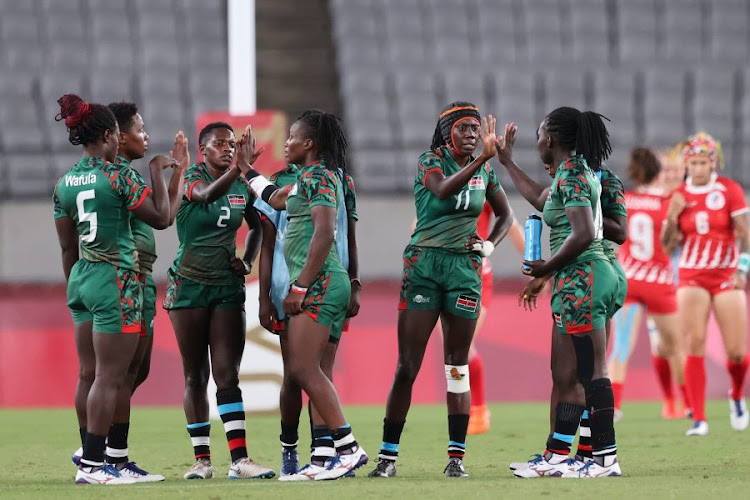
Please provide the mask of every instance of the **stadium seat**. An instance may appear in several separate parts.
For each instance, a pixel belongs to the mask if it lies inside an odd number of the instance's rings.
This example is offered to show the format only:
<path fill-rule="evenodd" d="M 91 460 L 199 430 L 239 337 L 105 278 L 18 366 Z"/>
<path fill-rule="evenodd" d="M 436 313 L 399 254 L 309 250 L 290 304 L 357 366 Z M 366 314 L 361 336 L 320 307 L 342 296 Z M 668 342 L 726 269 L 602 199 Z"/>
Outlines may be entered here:
<path fill-rule="evenodd" d="M 112 43 L 131 43 L 131 33 L 132 29 L 128 17 L 123 17 L 115 15 L 107 11 L 104 11 L 96 13 L 92 13 L 90 24 L 94 38 L 98 40 L 105 41 Z"/>
<path fill-rule="evenodd" d="M 637 105 L 636 100 L 636 81 L 634 72 L 611 70 L 594 72 L 593 77 L 594 89 L 591 109 L 608 117 L 612 121 L 606 123 L 610 136 L 611 143 L 615 146 L 629 147 L 644 139 L 641 135 L 637 133 L 636 114 Z"/>
<path fill-rule="evenodd" d="M 56 16 L 61 13 L 73 13 L 80 14 L 84 7 L 82 0 L 39 0 L 41 10 L 51 15 Z"/>
<path fill-rule="evenodd" d="M 703 21 L 704 17 L 703 6 L 703 0 L 682 0 L 678 2 L 665 2 L 665 21 L 663 33 L 665 38 L 663 59 L 668 62 L 673 63 L 677 61 L 694 62 L 701 61 L 703 54 Z"/>
<path fill-rule="evenodd" d="M 6 0 L 0 0 L 0 12 L 3 12 L 5 14 L 17 13 L 28 14 L 33 14 L 35 7 L 35 3 L 30 1 Z"/>
<path fill-rule="evenodd" d="M 54 183 L 46 155 L 32 154 L 17 154 L 13 155 L 6 155 L 7 178 L 8 190 L 11 196 L 20 197 L 42 197 L 50 199 L 54 188 Z"/>
<path fill-rule="evenodd" d="M 398 138 L 403 146 L 407 148 L 418 147 L 427 147 L 434 131 L 440 109 L 446 104 L 438 104 L 435 78 L 418 73 L 395 73 L 394 78 L 394 84 L 395 92 L 394 107 L 399 124 Z"/>
<path fill-rule="evenodd" d="M 634 67 L 652 62 L 656 59 L 656 22 L 657 16 L 655 4 L 655 0 L 628 0 L 616 2 L 617 10 L 617 31 L 619 35 L 619 55 L 620 61 Z"/>
<path fill-rule="evenodd" d="M 350 162 L 352 166 L 352 171 L 356 176 L 356 181 L 359 189 L 374 191 L 391 192 L 399 186 L 397 179 L 397 173 L 399 168 L 396 164 L 396 157 L 392 151 L 377 149 L 369 149 L 365 150 L 355 150 Z"/>
<path fill-rule="evenodd" d="M 596 64 L 608 63 L 610 59 L 609 48 L 609 26 L 606 3 L 600 0 L 576 0 L 570 3 L 570 19 L 573 27 L 570 31 L 573 57 L 575 61 L 590 66 Z"/>
<path fill-rule="evenodd" d="M 662 147 L 671 145 L 682 139 L 690 132 L 687 127 L 685 104 L 686 100 L 686 82 L 685 71 L 678 69 L 652 67 L 644 73 L 644 121 L 643 126 L 646 138 L 651 146 Z"/>
<path fill-rule="evenodd" d="M 556 63 L 562 60 L 564 55 L 563 48 L 563 32 L 561 24 L 561 6 L 559 0 L 537 0 L 532 2 L 522 2 L 523 15 L 528 53 L 528 62 L 534 65 L 549 63 Z"/>
<path fill-rule="evenodd" d="M 474 34 L 478 39 L 478 57 L 480 61 L 489 62 L 497 62 L 497 64 L 512 63 L 518 60 L 516 41 L 518 34 L 519 28 L 515 20 L 514 0 L 476 0 L 476 11 L 477 27 Z"/>
<path fill-rule="evenodd" d="M 2 43 L 23 44 L 34 46 L 38 44 L 40 35 L 38 17 L 28 13 L 7 13 L 3 12 L 0 22 L 0 39 Z"/>
<path fill-rule="evenodd" d="M 543 80 L 544 81 L 545 111 L 547 113 L 561 106 L 572 107 L 582 110 L 586 110 L 586 83 L 589 78 L 588 73 L 572 68 L 560 69 L 554 72 L 545 74 Z"/>
<path fill-rule="evenodd" d="M 79 43 L 71 42 L 66 43 L 58 42 L 47 48 L 47 65 L 55 71 L 62 70 L 76 70 L 82 72 L 86 72 L 90 66 L 91 60 L 87 46 L 82 47 Z"/>
<path fill-rule="evenodd" d="M 124 73 L 131 74 L 136 63 L 133 52 L 132 45 L 126 40 L 120 40 L 114 39 L 94 46 L 93 67 L 93 71 L 98 71 L 111 72 L 115 75 L 119 76 Z"/>
<path fill-rule="evenodd" d="M 79 13 L 73 12 L 62 12 L 57 14 L 45 16 L 43 24 L 46 38 L 45 43 L 55 43 L 59 41 L 68 42 L 75 42 L 82 45 L 86 43 L 87 29 L 84 29 L 84 19 Z"/>
<path fill-rule="evenodd" d="M 138 100 L 133 84 L 133 79 L 131 71 L 123 71 L 118 73 L 117 78 L 112 78 L 108 73 L 102 72 L 92 73 L 90 83 L 90 91 L 91 99 L 96 102 L 105 103 L 124 100 Z"/>
<path fill-rule="evenodd" d="M 736 87 L 738 76 L 735 72 L 713 67 L 699 67 L 693 72 L 695 94 L 693 115 L 694 119 L 694 130 L 704 130 L 713 135 L 726 144 L 734 143 L 735 138 L 735 107 L 734 103 L 738 101 L 739 91 Z"/>
<path fill-rule="evenodd" d="M 451 72 L 443 73 L 444 81 L 444 88 L 445 92 L 444 97 L 445 105 L 455 101 L 468 101 L 478 106 L 480 112 L 483 116 L 489 113 L 496 114 L 489 107 L 489 103 L 488 94 L 485 88 L 485 78 L 481 73 Z"/>
<path fill-rule="evenodd" d="M 68 149 L 62 152 L 51 155 L 49 162 L 53 184 L 53 187 L 57 180 L 75 165 L 81 159 L 81 153 L 77 146 L 73 146 L 68 142 Z"/>
<path fill-rule="evenodd" d="M 710 57 L 712 61 L 720 60 L 731 62 L 739 62 L 746 61 L 749 53 L 748 46 L 748 30 L 750 11 L 746 0 L 711 0 L 710 4 L 711 14 L 711 24 Z"/>
<path fill-rule="evenodd" d="M 505 123 L 515 122 L 518 127 L 517 143 L 521 146 L 528 146 L 536 143 L 536 131 L 545 113 L 552 110 L 545 110 L 541 105 L 541 93 L 537 81 L 537 75 L 531 70 L 510 70 L 504 71 L 497 71 L 490 75 L 490 79 L 493 98 L 490 105 L 490 110 L 498 117 L 498 132 L 502 134 L 502 128 Z"/>

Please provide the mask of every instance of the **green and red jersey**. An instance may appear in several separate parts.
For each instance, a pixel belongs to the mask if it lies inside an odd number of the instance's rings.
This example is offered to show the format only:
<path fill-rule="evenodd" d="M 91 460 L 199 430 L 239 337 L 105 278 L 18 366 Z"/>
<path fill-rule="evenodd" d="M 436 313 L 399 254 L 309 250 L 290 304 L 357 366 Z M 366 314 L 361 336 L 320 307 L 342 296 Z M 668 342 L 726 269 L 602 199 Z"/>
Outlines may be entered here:
<path fill-rule="evenodd" d="M 154 231 L 152 227 L 145 222 L 135 217 L 131 217 L 131 229 L 138 255 L 138 263 L 140 272 L 146 274 L 151 274 L 153 270 L 153 265 L 157 258 Z M 123 157 L 117 155 L 116 163 L 126 168 L 132 169 L 136 177 L 144 184 L 146 183 L 142 176 L 134 169 L 129 161 Z"/>

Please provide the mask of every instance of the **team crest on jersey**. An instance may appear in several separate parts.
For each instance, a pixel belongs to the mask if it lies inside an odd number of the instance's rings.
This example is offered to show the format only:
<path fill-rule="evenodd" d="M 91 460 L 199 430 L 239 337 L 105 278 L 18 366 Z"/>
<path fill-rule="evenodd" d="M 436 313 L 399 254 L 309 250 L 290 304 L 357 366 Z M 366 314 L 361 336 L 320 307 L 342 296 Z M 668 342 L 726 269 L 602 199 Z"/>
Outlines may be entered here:
<path fill-rule="evenodd" d="M 475 312 L 477 309 L 479 303 L 478 298 L 464 295 L 459 295 L 456 302 L 456 308 L 470 312 Z"/>
<path fill-rule="evenodd" d="M 244 208 L 246 205 L 246 200 L 244 195 L 228 194 L 228 200 L 231 208 Z"/>
<path fill-rule="evenodd" d="M 468 190 L 481 190 L 485 189 L 485 183 L 484 178 L 480 175 L 474 175 L 470 180 L 468 184 Z"/>
<path fill-rule="evenodd" d="M 724 195 L 719 191 L 712 191 L 707 195 L 706 200 L 706 207 L 711 210 L 719 210 L 725 207 L 726 201 Z"/>

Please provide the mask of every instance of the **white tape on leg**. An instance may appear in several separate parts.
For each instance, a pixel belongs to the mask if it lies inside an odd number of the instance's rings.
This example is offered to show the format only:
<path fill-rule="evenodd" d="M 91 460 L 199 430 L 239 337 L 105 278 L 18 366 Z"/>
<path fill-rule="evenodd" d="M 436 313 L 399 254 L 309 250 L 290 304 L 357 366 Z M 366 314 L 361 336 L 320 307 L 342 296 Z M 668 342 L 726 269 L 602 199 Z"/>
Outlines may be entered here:
<path fill-rule="evenodd" d="M 447 383 L 447 391 L 451 393 L 455 393 L 459 394 L 469 392 L 470 388 L 469 373 L 469 369 L 468 365 L 445 365 L 445 372 Z"/>

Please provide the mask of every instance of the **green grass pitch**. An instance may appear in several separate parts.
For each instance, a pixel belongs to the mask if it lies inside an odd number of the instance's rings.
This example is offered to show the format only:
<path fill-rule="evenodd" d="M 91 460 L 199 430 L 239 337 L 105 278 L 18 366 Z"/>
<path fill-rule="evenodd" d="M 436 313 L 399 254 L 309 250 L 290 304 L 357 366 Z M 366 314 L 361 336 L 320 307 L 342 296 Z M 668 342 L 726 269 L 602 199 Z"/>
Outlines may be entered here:
<path fill-rule="evenodd" d="M 684 437 L 689 421 L 662 421 L 657 403 L 627 403 L 624 420 L 617 425 L 619 456 L 625 477 L 593 480 L 534 479 L 526 480 L 514 478 L 507 465 L 542 449 L 547 431 L 547 407 L 543 403 L 492 405 L 492 428 L 488 434 L 468 437 L 466 464 L 469 479 L 447 479 L 441 474 L 446 463 L 447 425 L 445 406 L 414 406 L 402 437 L 397 479 L 367 479 L 378 452 L 383 414 L 383 407 L 348 407 L 344 409 L 358 439 L 371 456 L 371 463 L 357 471 L 357 478 L 328 482 L 282 483 L 274 479 L 233 481 L 226 479 L 229 456 L 220 421 L 214 423 L 211 435 L 215 479 L 203 481 L 184 481 L 182 475 L 191 462 L 191 449 L 181 408 L 134 408 L 130 441 L 131 458 L 148 470 L 166 475 L 166 482 L 125 486 L 75 486 L 73 480 L 75 469 L 69 457 L 77 446 L 77 427 L 74 410 L 0 410 L 0 498 L 207 498 L 297 498 L 312 499 L 417 498 L 580 498 L 742 498 L 750 494 L 750 456 L 747 452 L 750 430 L 740 433 L 730 429 L 726 402 L 714 402 L 707 405 L 711 428 L 709 437 Z M 250 416 L 247 423 L 249 450 L 253 459 L 278 471 L 280 458 L 278 416 Z M 300 438 L 303 461 L 310 441 L 307 425 L 302 424 Z"/>

